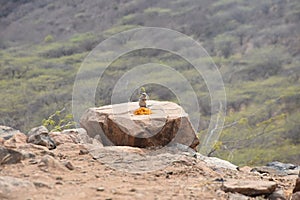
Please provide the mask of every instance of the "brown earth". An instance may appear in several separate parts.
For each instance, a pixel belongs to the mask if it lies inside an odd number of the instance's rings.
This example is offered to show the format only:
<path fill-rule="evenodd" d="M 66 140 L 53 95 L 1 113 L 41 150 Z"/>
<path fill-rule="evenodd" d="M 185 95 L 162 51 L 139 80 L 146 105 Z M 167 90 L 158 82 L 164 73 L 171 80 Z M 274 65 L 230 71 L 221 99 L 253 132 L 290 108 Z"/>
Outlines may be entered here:
<path fill-rule="evenodd" d="M 262 175 L 257 173 L 249 172 L 250 168 L 242 168 L 242 170 L 232 170 L 219 167 L 208 166 L 205 162 L 200 159 L 188 155 L 182 156 L 163 169 L 142 173 L 131 173 L 118 170 L 123 168 L 126 169 L 127 165 L 121 162 L 119 168 L 115 169 L 94 158 L 87 150 L 83 144 L 66 143 L 59 145 L 55 150 L 49 150 L 45 147 L 32 144 L 26 144 L 18 147 L 36 156 L 33 158 L 28 158 L 16 164 L 4 165 L 0 165 L 0 177 L 9 176 L 19 178 L 33 183 L 35 188 L 19 188 L 15 190 L 0 190 L 0 198 L 5 199 L 93 199 L 196 199 L 233 199 L 236 194 L 226 193 L 221 190 L 223 182 L 231 179 L 242 180 L 271 180 L 277 182 L 279 188 L 283 190 L 286 197 L 291 195 L 295 182 L 296 176 Z M 113 162 L 119 162 L 113 153 L 110 160 Z M 264 199 L 261 197 L 256 197 L 256 199 Z M 126 146 L 123 151 L 132 151 L 126 150 Z M 135 151 L 140 151 L 137 147 Z"/>

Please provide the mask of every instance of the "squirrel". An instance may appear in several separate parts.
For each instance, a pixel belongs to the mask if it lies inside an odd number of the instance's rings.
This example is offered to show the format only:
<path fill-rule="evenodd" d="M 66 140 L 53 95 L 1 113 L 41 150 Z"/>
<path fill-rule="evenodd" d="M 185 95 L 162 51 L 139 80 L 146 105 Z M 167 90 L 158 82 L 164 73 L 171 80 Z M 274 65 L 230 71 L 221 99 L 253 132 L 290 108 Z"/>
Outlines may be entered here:
<path fill-rule="evenodd" d="M 143 92 L 139 98 L 139 106 L 141 107 L 145 107 L 146 108 L 147 107 L 146 100 L 150 99 L 148 98 L 150 97 L 146 94 L 148 93 Z"/>

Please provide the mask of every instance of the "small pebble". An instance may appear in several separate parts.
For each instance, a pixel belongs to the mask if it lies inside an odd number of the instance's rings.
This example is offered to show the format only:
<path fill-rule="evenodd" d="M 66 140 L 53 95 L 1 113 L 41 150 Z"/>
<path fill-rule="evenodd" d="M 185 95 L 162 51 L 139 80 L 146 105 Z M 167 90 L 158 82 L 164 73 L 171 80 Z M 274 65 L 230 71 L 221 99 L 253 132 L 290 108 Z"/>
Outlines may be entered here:
<path fill-rule="evenodd" d="M 32 159 L 28 161 L 30 165 L 31 163 L 33 165 L 38 163 L 38 161 L 33 159 Z"/>
<path fill-rule="evenodd" d="M 173 172 L 172 171 L 168 171 L 167 173 L 166 171 L 166 174 L 171 175 L 173 175 Z"/>
<path fill-rule="evenodd" d="M 36 187 L 41 188 L 43 187 L 48 188 L 52 188 L 50 186 L 44 183 L 40 182 L 33 182 Z"/>
<path fill-rule="evenodd" d="M 74 170 L 75 169 L 73 165 L 70 161 L 69 161 L 65 163 L 65 167 L 69 169 L 70 170 Z"/>
<path fill-rule="evenodd" d="M 95 190 L 100 191 L 104 191 L 105 190 L 104 187 L 99 187 Z"/>
<path fill-rule="evenodd" d="M 113 194 L 117 194 L 117 191 L 115 190 L 111 190 L 112 195 Z"/>
<path fill-rule="evenodd" d="M 226 181 L 222 178 L 217 178 L 215 179 L 214 180 L 214 181 L 218 182 L 222 182 Z"/>
<path fill-rule="evenodd" d="M 84 155 L 89 153 L 89 151 L 85 149 L 80 149 L 79 154 L 80 155 Z"/>

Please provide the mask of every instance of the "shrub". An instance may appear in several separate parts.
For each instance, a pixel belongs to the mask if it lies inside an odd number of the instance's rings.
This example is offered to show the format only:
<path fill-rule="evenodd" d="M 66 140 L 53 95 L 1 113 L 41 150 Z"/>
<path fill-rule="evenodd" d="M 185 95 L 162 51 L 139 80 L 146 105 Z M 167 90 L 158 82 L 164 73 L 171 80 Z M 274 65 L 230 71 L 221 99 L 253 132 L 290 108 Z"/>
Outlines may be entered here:
<path fill-rule="evenodd" d="M 48 43 L 53 42 L 54 38 L 52 35 L 48 35 L 44 38 L 44 42 Z"/>
<path fill-rule="evenodd" d="M 57 111 L 48 117 L 48 119 L 44 119 L 42 122 L 43 126 L 47 127 L 49 131 L 61 131 L 65 129 L 72 128 L 75 126 L 75 122 L 73 120 L 72 122 L 73 117 L 71 114 L 67 114 L 63 113 L 65 110 L 65 108 L 61 109 L 63 110 Z"/>
<path fill-rule="evenodd" d="M 52 49 L 43 53 L 41 53 L 41 56 L 49 58 L 59 58 L 65 56 L 74 55 L 72 54 L 80 53 L 81 51 L 79 47 L 77 46 L 71 46 L 67 47 L 63 46 L 55 49 Z"/>

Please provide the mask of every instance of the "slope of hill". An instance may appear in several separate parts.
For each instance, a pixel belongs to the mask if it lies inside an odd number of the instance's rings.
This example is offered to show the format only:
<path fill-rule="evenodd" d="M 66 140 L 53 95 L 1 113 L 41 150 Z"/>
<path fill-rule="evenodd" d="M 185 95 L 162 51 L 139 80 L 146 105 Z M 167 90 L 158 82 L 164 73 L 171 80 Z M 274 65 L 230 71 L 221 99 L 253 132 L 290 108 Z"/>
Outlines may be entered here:
<path fill-rule="evenodd" d="M 65 107 L 67 114 L 71 112 L 72 89 L 75 76 L 82 61 L 97 44 L 112 35 L 121 31 L 140 26 L 154 26 L 174 29 L 190 36 L 202 43 L 221 71 L 225 85 L 227 97 L 227 112 L 225 124 L 221 137 L 210 154 L 227 159 L 237 164 L 259 164 L 275 160 L 298 163 L 300 159 L 300 132 L 299 119 L 300 89 L 299 85 L 300 59 L 300 3 L 296 0 L 281 0 L 253 1 L 221 0 L 213 2 L 208 0 L 153 1 L 141 0 L 115 1 L 71 0 L 64 1 L 20 0 L 9 1 L 1 0 L 0 13 L 0 83 L 1 96 L 0 109 L 1 123 L 26 131 L 39 124 L 52 113 Z M 175 68 L 185 75 L 197 92 L 201 114 L 201 123 L 198 136 L 202 138 L 206 133 L 211 113 L 209 95 L 203 79 L 195 74 L 188 63 L 182 59 L 164 52 L 149 50 L 141 50 L 120 58 L 106 71 L 104 84 L 98 86 L 97 104 L 101 105 L 110 103 L 111 91 L 116 80 L 132 67 L 131 64 L 139 60 L 140 64 L 147 63 L 151 57 Z M 171 100 L 176 101 L 176 97 L 169 89 L 155 85 L 147 85 L 147 89 L 153 99 Z M 177 81 L 165 75 L 172 83 Z"/>

